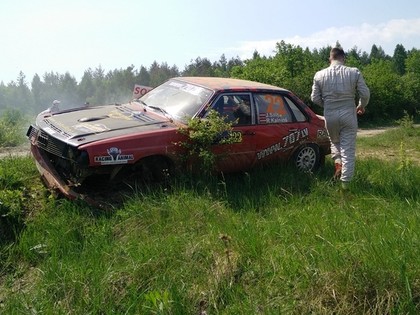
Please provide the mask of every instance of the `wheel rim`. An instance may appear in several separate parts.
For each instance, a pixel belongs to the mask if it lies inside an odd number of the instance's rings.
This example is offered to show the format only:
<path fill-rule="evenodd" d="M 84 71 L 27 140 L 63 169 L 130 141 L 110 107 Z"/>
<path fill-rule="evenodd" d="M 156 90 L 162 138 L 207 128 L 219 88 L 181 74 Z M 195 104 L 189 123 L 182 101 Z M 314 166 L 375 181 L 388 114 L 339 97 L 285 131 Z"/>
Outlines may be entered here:
<path fill-rule="evenodd" d="M 301 171 L 312 171 L 314 168 L 316 164 L 317 158 L 317 154 L 314 148 L 310 147 L 305 147 L 300 150 L 296 158 L 296 164 L 297 168 Z"/>

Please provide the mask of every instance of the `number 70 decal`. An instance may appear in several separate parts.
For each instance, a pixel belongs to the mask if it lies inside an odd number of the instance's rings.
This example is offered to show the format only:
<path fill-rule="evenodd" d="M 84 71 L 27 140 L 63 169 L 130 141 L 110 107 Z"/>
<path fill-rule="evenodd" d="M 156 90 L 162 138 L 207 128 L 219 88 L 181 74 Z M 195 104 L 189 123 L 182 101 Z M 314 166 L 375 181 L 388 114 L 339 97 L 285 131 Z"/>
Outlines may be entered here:
<path fill-rule="evenodd" d="M 291 133 L 283 137 L 283 147 L 287 147 L 287 146 L 291 145 L 297 141 L 302 138 L 308 137 L 309 134 L 308 129 L 309 128 L 305 128 L 303 129 L 291 130 Z"/>

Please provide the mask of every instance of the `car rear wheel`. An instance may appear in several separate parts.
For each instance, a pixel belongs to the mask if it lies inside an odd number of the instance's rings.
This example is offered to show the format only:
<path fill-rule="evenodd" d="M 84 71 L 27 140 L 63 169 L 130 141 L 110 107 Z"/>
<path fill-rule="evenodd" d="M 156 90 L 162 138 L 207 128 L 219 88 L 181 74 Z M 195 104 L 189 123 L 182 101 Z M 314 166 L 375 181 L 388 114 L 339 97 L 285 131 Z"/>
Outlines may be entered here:
<path fill-rule="evenodd" d="M 316 170 L 319 166 L 320 162 L 320 154 L 319 147 L 313 144 L 308 144 L 301 147 L 295 152 L 294 157 L 294 162 L 296 166 L 299 171 L 307 172 L 311 172 Z"/>

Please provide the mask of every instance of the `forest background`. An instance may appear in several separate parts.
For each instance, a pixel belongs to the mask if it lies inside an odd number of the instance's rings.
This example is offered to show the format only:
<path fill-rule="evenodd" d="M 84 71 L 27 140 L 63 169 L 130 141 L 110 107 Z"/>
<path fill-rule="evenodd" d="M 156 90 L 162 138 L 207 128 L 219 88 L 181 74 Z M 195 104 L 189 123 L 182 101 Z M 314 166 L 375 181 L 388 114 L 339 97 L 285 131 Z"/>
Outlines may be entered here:
<path fill-rule="evenodd" d="M 8 83 L 0 82 L 0 117 L 6 116 L 7 121 L 18 120 L 22 117 L 32 116 L 49 107 L 54 99 L 59 99 L 63 109 L 81 106 L 83 104 L 98 105 L 127 102 L 132 98 L 132 91 L 135 84 L 155 87 L 172 77 L 183 76 L 207 76 L 230 77 L 253 80 L 286 88 L 296 93 L 303 101 L 312 106 L 317 113 L 322 113 L 322 109 L 316 107 L 310 100 L 312 82 L 315 72 L 327 66 L 330 46 L 310 50 L 281 41 L 277 43 L 272 57 L 261 56 L 256 50 L 251 59 L 242 60 L 238 57 L 228 60 L 223 53 L 219 60 L 213 62 L 206 58 L 197 57 L 181 71 L 176 65 L 170 66 L 166 63 L 159 64 L 155 61 L 147 68 L 142 65 L 137 69 L 134 65 L 108 71 L 100 67 L 86 69 L 79 83 L 69 72 L 62 74 L 51 71 L 41 75 L 35 74 L 29 83 L 24 73 L 20 71 L 17 80 Z M 416 118 L 419 110 L 420 98 L 420 50 L 416 48 L 407 51 L 402 44 L 396 45 L 393 56 L 387 55 L 381 47 L 374 44 L 369 53 L 362 51 L 355 46 L 346 52 L 346 65 L 360 68 L 371 91 L 371 100 L 362 122 L 378 124 L 399 119 L 406 114 Z M 341 46 L 338 41 L 335 46 Z"/>

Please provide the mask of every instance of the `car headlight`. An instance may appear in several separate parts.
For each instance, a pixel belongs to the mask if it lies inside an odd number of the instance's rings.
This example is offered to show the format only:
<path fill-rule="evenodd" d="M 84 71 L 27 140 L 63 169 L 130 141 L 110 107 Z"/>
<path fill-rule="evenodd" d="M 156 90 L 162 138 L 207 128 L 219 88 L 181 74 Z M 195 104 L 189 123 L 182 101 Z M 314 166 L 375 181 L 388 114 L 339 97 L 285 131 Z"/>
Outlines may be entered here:
<path fill-rule="evenodd" d="M 88 166 L 89 164 L 89 156 L 87 152 L 87 151 L 77 149 L 77 148 L 70 146 L 68 146 L 67 150 L 67 154 L 66 158 L 77 163 L 80 166 Z"/>
<path fill-rule="evenodd" d="M 77 158 L 76 157 L 76 162 L 81 166 L 88 166 L 89 164 L 89 155 L 87 151 L 79 151 L 79 154 Z"/>

